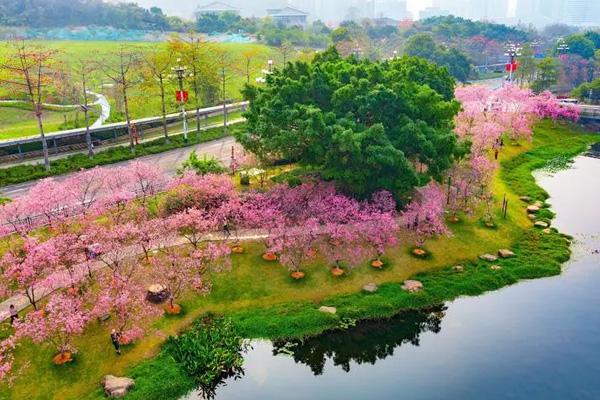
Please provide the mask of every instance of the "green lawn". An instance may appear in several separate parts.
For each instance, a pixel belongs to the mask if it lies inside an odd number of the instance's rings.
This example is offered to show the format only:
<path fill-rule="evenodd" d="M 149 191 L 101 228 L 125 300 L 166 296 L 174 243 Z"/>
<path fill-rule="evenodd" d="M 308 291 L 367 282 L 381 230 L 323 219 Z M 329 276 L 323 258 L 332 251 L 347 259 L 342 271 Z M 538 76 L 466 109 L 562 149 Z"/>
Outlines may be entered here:
<path fill-rule="evenodd" d="M 266 68 L 268 59 L 274 59 L 278 65 L 282 63 L 281 55 L 277 49 L 260 44 L 238 43 L 216 43 L 211 44 L 218 51 L 225 51 L 231 59 L 232 66 L 229 70 L 226 86 L 227 98 L 241 100 L 240 92 L 247 80 L 245 74 L 246 69 L 244 55 L 245 51 L 252 51 L 256 53 L 251 63 L 251 81 L 262 74 L 261 70 Z M 116 57 L 114 52 L 118 50 L 122 44 L 137 49 L 141 53 L 167 45 L 163 43 L 139 42 L 79 41 L 39 41 L 38 43 L 44 46 L 58 51 L 57 57 L 65 66 L 71 66 L 80 60 L 87 60 L 96 61 Z M 159 115 L 161 111 L 159 93 L 134 84 L 130 91 L 131 118 L 138 118 Z M 107 89 L 102 89 L 101 84 L 110 82 L 99 69 L 91 75 L 91 90 L 102 92 L 108 97 L 114 112 L 122 114 L 123 110 L 114 106 L 119 102 L 115 99 L 120 93 Z M 167 99 L 168 113 L 176 112 L 178 108 L 173 95 L 169 94 L 175 89 L 170 87 Z M 0 109 L 0 126 L 5 126 L 11 122 L 6 121 Z M 9 98 L 12 96 L 0 87 L 0 98 Z M 0 55 L 7 51 L 7 46 L 0 45 Z M 111 117 L 111 122 L 124 119 L 118 114 L 116 119 Z"/>
<path fill-rule="evenodd" d="M 39 135 L 39 130 L 35 116 L 27 107 L 7 106 L 0 105 L 0 140 Z M 46 133 L 57 131 L 63 129 L 69 129 L 75 126 L 77 120 L 80 126 L 84 124 L 84 115 L 82 111 L 66 110 L 62 111 L 56 110 L 44 110 L 43 117 L 44 129 Z M 99 109 L 95 109 L 90 115 L 90 119 L 93 123 L 99 113 Z"/>
<path fill-rule="evenodd" d="M 326 267 L 318 262 L 306 268 L 307 278 L 300 282 L 291 281 L 287 271 L 277 264 L 263 261 L 260 256 L 263 248 L 260 243 L 245 244 L 245 254 L 234 256 L 231 271 L 214 276 L 212 293 L 205 297 L 190 295 L 183 303 L 186 314 L 178 317 L 167 317 L 157 320 L 143 340 L 125 350 L 123 356 L 117 357 L 111 347 L 107 327 L 92 323 L 85 336 L 78 338 L 76 344 L 81 352 L 73 365 L 56 367 L 51 364 L 53 349 L 25 344 L 17 352 L 17 365 L 30 364 L 17 378 L 11 388 L 0 389 L 0 399 L 61 399 L 104 398 L 98 384 L 104 374 L 135 376 L 137 386 L 128 398 L 145 400 L 172 398 L 190 389 L 190 380 L 183 376 L 171 359 L 158 355 L 165 336 L 179 332 L 199 316 L 207 312 L 221 313 L 230 316 L 246 336 L 273 338 L 310 335 L 338 326 L 341 317 L 361 319 L 389 316 L 403 309 L 420 307 L 452 299 L 462 295 L 475 295 L 523 280 L 559 274 L 560 264 L 569 258 L 569 240 L 556 232 L 546 234 L 534 229 L 525 212 L 525 204 L 517 198 L 524 194 L 543 201 L 547 196 L 535 183 L 531 173 L 561 153 L 570 157 L 584 150 L 588 144 L 598 141 L 598 136 L 584 133 L 571 125 L 554 127 L 549 122 L 537 126 L 533 142 L 508 147 L 501 152 L 502 169 L 495 176 L 493 186 L 498 208 L 505 193 L 508 199 L 508 219 L 498 218 L 498 230 L 485 229 L 476 218 L 452 225 L 453 236 L 428 242 L 427 246 L 434 256 L 427 260 L 417 260 L 408 253 L 413 240 L 405 233 L 401 235 L 401 245 L 387 252 L 383 271 L 374 270 L 365 265 L 340 279 L 333 278 Z M 480 254 L 494 251 L 509 246 L 518 254 L 515 258 L 498 262 L 504 269 L 493 272 L 486 263 L 476 259 Z M 414 275 L 425 284 L 425 290 L 418 294 L 407 294 L 396 284 Z M 380 291 L 372 295 L 362 294 L 359 289 L 368 281 L 382 284 Z M 338 315 L 323 314 L 316 310 L 322 304 L 338 306 Z M 449 267 L 458 263 L 466 267 L 464 273 L 456 273 Z"/>

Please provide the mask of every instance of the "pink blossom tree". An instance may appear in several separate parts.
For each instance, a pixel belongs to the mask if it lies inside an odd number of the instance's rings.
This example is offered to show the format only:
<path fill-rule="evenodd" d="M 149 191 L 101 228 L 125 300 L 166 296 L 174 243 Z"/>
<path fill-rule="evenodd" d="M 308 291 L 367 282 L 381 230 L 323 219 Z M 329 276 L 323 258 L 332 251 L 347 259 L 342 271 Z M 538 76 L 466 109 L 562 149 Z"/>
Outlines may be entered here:
<path fill-rule="evenodd" d="M 167 186 L 167 190 L 169 195 L 167 204 L 162 206 L 162 210 L 163 215 L 170 215 L 184 210 L 187 208 L 196 208 L 205 211 L 213 210 L 219 207 L 223 204 L 238 196 L 231 178 L 225 175 L 209 174 L 201 176 L 193 172 L 186 172 L 186 173 L 171 180 Z"/>
<path fill-rule="evenodd" d="M 343 267 L 347 267 L 348 269 L 352 269 L 364 262 L 369 255 L 369 250 L 362 238 L 359 224 L 356 223 L 348 224 L 329 223 L 321 228 L 321 232 L 320 249 L 325 258 L 333 268 L 332 273 L 338 275 L 343 273 Z"/>
<path fill-rule="evenodd" d="M 54 346 L 59 354 L 54 358 L 55 363 L 60 364 L 71 361 L 71 355 L 78 351 L 73 347 L 72 342 L 73 337 L 82 333 L 90 318 L 90 314 L 86 309 L 82 297 L 71 294 L 68 295 L 60 292 L 52 295 L 43 310 L 39 310 L 28 313 L 21 321 L 15 322 L 15 328 L 17 333 L 17 337 L 29 337 L 35 343 L 48 343 Z"/>
<path fill-rule="evenodd" d="M 420 199 L 414 200 L 407 206 L 402 215 L 408 227 L 416 233 L 416 245 L 417 249 L 422 248 L 428 238 L 438 235 L 449 233 L 444 221 L 444 205 L 446 200 L 444 194 L 436 183 L 432 182 L 420 190 Z"/>
<path fill-rule="evenodd" d="M 147 198 L 154 195 L 163 189 L 167 181 L 166 176 L 162 170 L 156 166 L 136 160 L 119 169 L 118 173 L 122 173 L 128 179 L 131 190 L 136 193 L 144 204 Z"/>
<path fill-rule="evenodd" d="M 4 272 L 3 277 L 5 281 L 5 286 L 11 293 L 25 295 L 35 311 L 38 309 L 38 291 L 44 287 L 52 287 L 55 282 L 53 280 L 56 275 L 53 275 L 57 268 L 58 259 L 56 255 L 56 249 L 51 241 L 41 242 L 34 238 L 26 237 L 22 246 L 10 249 L 2 258 L 0 261 Z"/>
<path fill-rule="evenodd" d="M 397 246 L 398 240 L 399 227 L 393 213 L 385 212 L 374 212 L 366 215 L 363 221 L 359 222 L 357 228 L 367 248 L 366 250 L 373 262 L 373 266 L 381 266 L 381 259 L 387 247 Z"/>
<path fill-rule="evenodd" d="M 279 254 L 279 259 L 281 264 L 286 267 L 297 277 L 303 277 L 301 270 L 305 263 L 316 256 L 314 248 L 318 235 L 318 231 L 319 227 L 315 219 L 310 219 L 301 225 L 289 227 L 282 225 L 273 230 L 272 234 L 269 240 L 269 252 L 275 254 Z"/>
<path fill-rule="evenodd" d="M 177 231 L 181 235 L 195 248 L 199 248 L 200 242 L 204 239 L 205 235 L 218 231 L 222 228 L 221 221 L 215 216 L 196 208 L 190 208 L 169 217 L 167 223 L 170 229 Z"/>

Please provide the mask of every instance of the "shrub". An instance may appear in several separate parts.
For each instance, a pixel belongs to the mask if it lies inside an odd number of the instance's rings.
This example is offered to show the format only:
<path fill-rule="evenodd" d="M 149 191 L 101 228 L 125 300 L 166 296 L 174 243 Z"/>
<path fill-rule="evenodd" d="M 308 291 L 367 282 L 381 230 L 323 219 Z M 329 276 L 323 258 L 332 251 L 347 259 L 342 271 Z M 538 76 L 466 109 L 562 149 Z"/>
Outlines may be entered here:
<path fill-rule="evenodd" d="M 186 372 L 200 386 L 206 388 L 214 387 L 222 378 L 234 375 L 240 371 L 243 364 L 243 354 L 249 346 L 239 334 L 229 319 L 208 316 L 194 322 L 190 330 L 177 337 L 169 337 L 164 350 L 174 358 L 182 370 Z"/>

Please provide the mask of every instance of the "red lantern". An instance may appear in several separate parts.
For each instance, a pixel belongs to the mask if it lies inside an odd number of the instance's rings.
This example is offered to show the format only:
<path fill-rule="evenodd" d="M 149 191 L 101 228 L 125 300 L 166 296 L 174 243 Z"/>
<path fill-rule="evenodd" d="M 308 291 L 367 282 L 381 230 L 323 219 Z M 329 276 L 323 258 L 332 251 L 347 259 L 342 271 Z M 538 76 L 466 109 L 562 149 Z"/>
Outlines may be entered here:
<path fill-rule="evenodd" d="M 506 72 L 513 72 L 513 73 L 517 71 L 518 67 L 517 61 L 512 63 L 507 63 L 505 67 L 506 67 Z"/>
<path fill-rule="evenodd" d="M 188 91 L 181 91 L 177 90 L 176 93 L 176 101 L 179 102 L 183 102 L 187 103 L 188 99 Z"/>

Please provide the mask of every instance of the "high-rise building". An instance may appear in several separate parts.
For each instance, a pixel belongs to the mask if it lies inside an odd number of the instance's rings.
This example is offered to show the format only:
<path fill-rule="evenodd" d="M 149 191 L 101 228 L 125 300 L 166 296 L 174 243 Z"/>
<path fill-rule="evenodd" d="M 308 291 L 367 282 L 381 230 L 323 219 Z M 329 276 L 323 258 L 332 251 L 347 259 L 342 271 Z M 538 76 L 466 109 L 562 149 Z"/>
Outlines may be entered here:
<path fill-rule="evenodd" d="M 564 22 L 570 25 L 583 26 L 600 26 L 600 4 L 598 1 L 582 0 L 565 0 L 564 7 Z"/>
<path fill-rule="evenodd" d="M 508 12 L 508 0 L 470 0 L 469 7 L 470 18 L 476 20 L 494 20 L 507 18 Z"/>

